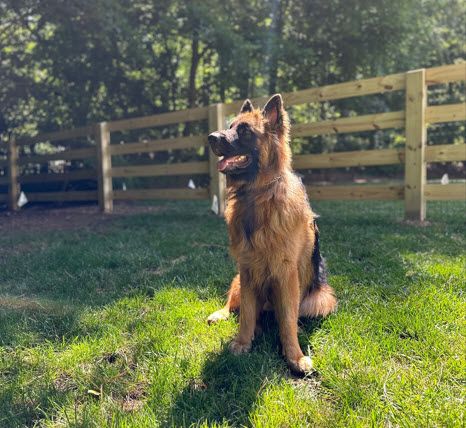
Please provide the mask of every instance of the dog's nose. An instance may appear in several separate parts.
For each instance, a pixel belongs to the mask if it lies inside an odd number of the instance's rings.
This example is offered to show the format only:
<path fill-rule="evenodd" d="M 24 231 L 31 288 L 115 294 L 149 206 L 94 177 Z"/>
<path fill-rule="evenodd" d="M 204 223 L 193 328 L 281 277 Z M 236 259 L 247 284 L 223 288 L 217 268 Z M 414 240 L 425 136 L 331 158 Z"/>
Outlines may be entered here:
<path fill-rule="evenodd" d="M 209 133 L 208 140 L 209 144 L 211 145 L 219 142 L 222 137 L 222 135 L 221 133 L 217 131 L 218 132 L 214 132 L 210 134 Z"/>

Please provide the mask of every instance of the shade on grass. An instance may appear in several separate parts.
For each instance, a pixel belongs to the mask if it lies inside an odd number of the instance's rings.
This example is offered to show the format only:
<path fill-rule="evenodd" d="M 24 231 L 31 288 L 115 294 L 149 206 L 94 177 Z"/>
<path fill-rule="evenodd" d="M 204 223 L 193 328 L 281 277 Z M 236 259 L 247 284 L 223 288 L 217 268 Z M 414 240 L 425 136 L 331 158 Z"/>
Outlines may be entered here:
<path fill-rule="evenodd" d="M 420 227 L 403 224 L 401 203 L 318 202 L 313 207 L 319 213 L 323 252 L 329 261 L 330 281 L 339 296 L 339 311 L 325 320 L 304 320 L 299 338 L 303 349 L 313 355 L 316 373 L 305 380 L 291 376 L 281 355 L 276 322 L 268 316 L 264 334 L 256 340 L 251 353 L 237 358 L 229 354 L 226 346 L 238 328 L 236 317 L 210 328 L 205 321 L 209 313 L 220 306 L 235 268 L 228 255 L 226 230 L 222 220 L 208 214 L 205 203 L 160 203 L 160 211 L 117 218 L 96 229 L 28 232 L 10 231 L 0 237 L 0 426 L 119 426 L 123 427 L 184 426 L 342 426 L 462 426 L 464 420 L 466 332 L 464 203 L 429 203 L 430 226 Z"/>

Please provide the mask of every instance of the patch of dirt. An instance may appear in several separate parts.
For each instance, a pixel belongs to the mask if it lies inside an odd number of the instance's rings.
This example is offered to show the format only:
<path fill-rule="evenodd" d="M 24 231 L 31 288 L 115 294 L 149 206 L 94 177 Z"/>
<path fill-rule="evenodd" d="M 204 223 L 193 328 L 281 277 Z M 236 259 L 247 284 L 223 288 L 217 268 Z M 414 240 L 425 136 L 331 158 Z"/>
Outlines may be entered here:
<path fill-rule="evenodd" d="M 139 410 L 143 406 L 145 402 L 144 400 L 147 395 L 143 384 L 136 384 L 132 389 L 124 398 L 124 399 L 120 401 L 121 405 L 123 411 L 127 412 L 131 412 Z"/>
<path fill-rule="evenodd" d="M 148 269 L 147 271 L 152 274 L 157 276 L 161 276 L 171 271 L 172 268 L 178 264 L 183 262 L 187 260 L 187 256 L 180 256 L 180 257 L 173 259 L 169 261 L 168 266 L 162 267 L 160 267 L 156 269 Z"/>
<path fill-rule="evenodd" d="M 86 205 L 61 207 L 31 206 L 17 212 L 0 211 L 0 233 L 15 231 L 27 232 L 65 230 L 98 229 L 102 228 L 109 224 L 116 218 L 128 216 L 136 214 L 159 212 L 165 208 L 158 206 L 150 206 L 127 203 L 119 203 L 114 205 L 114 210 L 112 214 L 105 214 L 101 213 L 96 205 Z"/>
<path fill-rule="evenodd" d="M 77 386 L 75 382 L 69 374 L 65 373 L 61 373 L 53 382 L 55 389 L 60 392 L 63 393 L 73 390 L 77 390 Z"/>
<path fill-rule="evenodd" d="M 426 220 L 422 221 L 416 220 L 408 220 L 404 219 L 400 221 L 400 224 L 405 225 L 423 228 L 424 227 L 429 227 L 431 226 L 431 222 Z"/>
<path fill-rule="evenodd" d="M 73 311 L 73 308 L 58 301 L 49 300 L 40 298 L 22 296 L 0 295 L 0 309 L 16 310 L 36 312 L 50 313 L 56 315 L 63 315 Z"/>
<path fill-rule="evenodd" d="M 135 399 L 130 398 L 132 397 L 128 397 L 122 402 L 121 407 L 122 405 L 122 410 L 126 412 L 133 412 L 141 409 L 144 405 L 144 401 Z"/>

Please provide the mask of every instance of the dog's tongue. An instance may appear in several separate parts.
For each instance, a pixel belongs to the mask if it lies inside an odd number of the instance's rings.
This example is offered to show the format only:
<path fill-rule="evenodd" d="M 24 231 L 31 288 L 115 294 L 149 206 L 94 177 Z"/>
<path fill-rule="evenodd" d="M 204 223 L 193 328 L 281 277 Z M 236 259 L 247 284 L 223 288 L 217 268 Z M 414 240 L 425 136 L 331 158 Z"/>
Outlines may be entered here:
<path fill-rule="evenodd" d="M 226 168 L 229 162 L 229 159 L 225 157 L 223 159 L 219 160 L 217 166 L 219 171 L 224 171 Z"/>

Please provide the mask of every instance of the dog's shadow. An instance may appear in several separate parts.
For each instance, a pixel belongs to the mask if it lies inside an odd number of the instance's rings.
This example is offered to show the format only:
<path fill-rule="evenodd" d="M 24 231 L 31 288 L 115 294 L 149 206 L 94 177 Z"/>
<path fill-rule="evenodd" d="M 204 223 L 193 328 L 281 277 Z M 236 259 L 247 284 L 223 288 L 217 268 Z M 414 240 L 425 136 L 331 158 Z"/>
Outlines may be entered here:
<path fill-rule="evenodd" d="M 272 314 L 263 314 L 262 319 L 262 333 L 254 342 L 252 349 L 249 353 L 238 356 L 232 355 L 228 349 L 228 343 L 224 344 L 222 351 L 208 358 L 199 377 L 191 381 L 177 397 L 174 401 L 167 419 L 167 426 L 185 426 L 207 424 L 208 426 L 228 423 L 237 426 L 250 425 L 249 417 L 257 402 L 260 402 L 261 392 L 270 384 L 280 378 L 291 378 L 296 376 L 290 372 L 282 355 L 277 324 Z M 305 353 L 309 345 L 309 337 L 321 324 L 321 320 L 307 320 L 300 323 L 300 343 Z M 318 376 L 314 372 L 313 377 Z"/>

